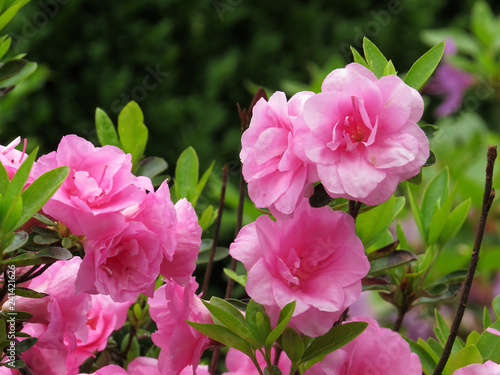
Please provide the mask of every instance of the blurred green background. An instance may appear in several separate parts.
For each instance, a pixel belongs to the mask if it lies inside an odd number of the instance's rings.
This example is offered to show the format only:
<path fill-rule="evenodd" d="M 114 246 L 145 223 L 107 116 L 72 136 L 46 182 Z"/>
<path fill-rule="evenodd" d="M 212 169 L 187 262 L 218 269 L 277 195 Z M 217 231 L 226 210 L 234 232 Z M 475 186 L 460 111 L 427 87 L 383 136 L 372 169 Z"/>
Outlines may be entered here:
<path fill-rule="evenodd" d="M 467 27 L 472 0 L 459 2 L 448 0 L 333 1 L 329 0 L 297 1 L 233 0 L 162 0 L 130 1 L 34 0 L 22 9 L 6 30 L 15 41 L 11 53 L 27 52 L 29 60 L 40 63 L 39 72 L 0 101 L 0 141 L 5 144 L 18 135 L 37 138 L 34 143 L 41 144 L 43 153 L 55 149 L 62 134 L 75 133 L 97 143 L 94 128 L 95 107 L 103 108 L 115 122 L 120 109 L 131 99 L 136 100 L 143 110 L 150 135 L 147 152 L 151 155 L 163 156 L 172 167 L 180 152 L 191 144 L 198 153 L 204 170 L 213 159 L 220 163 L 237 159 L 240 133 L 236 102 L 247 107 L 253 95 L 254 85 L 260 85 L 272 90 L 297 88 L 284 81 L 308 82 L 322 79 L 329 71 L 352 60 L 347 45 L 361 46 L 361 38 L 365 35 L 378 45 L 403 73 L 428 47 L 421 42 L 419 35 L 421 30 L 452 25 Z M 500 11 L 500 4 L 491 1 L 492 8 Z"/>

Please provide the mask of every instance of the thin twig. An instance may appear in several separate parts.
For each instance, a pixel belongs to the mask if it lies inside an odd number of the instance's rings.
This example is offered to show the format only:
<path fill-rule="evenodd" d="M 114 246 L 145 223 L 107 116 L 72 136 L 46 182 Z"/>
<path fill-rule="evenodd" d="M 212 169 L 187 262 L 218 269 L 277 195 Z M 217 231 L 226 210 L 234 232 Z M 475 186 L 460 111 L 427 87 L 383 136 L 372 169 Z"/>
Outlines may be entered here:
<path fill-rule="evenodd" d="M 462 294 L 446 344 L 441 357 L 433 374 L 437 375 L 441 374 L 448 360 L 462 320 L 467 303 L 469 294 L 471 288 L 476 267 L 479 260 L 479 252 L 484 234 L 485 227 L 488 214 L 495 196 L 495 192 L 492 186 L 492 180 L 494 164 L 497 154 L 497 147 L 490 145 L 488 149 L 486 172 L 486 179 L 481 214 L 468 270 L 462 290 Z"/>
<path fill-rule="evenodd" d="M 213 266 L 214 258 L 219 235 L 222 216 L 224 204 L 225 197 L 225 193 L 227 181 L 228 171 L 227 162 L 223 168 L 222 180 L 221 193 L 219 204 L 218 213 L 215 226 L 214 232 L 214 236 L 211 250 L 206 270 L 204 277 L 204 280 L 201 292 L 202 297 L 205 297 L 206 292 L 208 288 L 209 283 Z"/>
<path fill-rule="evenodd" d="M 358 214 L 361 207 L 361 202 L 357 201 L 349 200 L 348 207 L 349 207 L 348 212 L 349 215 L 355 220 L 356 220 Z"/>

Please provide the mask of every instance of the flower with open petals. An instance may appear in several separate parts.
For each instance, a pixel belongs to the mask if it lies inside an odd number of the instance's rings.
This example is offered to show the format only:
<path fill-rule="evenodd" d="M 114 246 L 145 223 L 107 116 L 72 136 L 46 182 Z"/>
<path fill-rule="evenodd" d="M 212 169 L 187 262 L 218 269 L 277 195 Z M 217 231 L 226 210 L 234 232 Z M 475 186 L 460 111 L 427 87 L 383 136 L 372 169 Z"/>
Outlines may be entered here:
<path fill-rule="evenodd" d="M 257 207 L 265 208 L 269 207 L 271 211 L 286 215 L 291 214 L 295 208 L 300 202 L 300 198 L 305 195 L 307 189 L 312 190 L 311 178 L 314 174 L 315 170 L 306 158 L 303 149 L 303 143 L 309 131 L 302 118 L 302 110 L 305 100 L 315 94 L 311 92 L 301 92 L 292 97 L 288 103 L 284 92 L 276 92 L 267 101 L 262 98 L 254 105 L 252 118 L 249 127 L 242 136 L 242 148 L 240 156 L 243 166 L 243 175 L 248 184 L 248 194 Z"/>
<path fill-rule="evenodd" d="M 327 76 L 322 85 L 322 92 L 308 99 L 304 104 L 303 117 L 311 131 L 304 144 L 306 156 L 316 164 L 319 178 L 329 195 L 334 198 L 341 197 L 362 202 L 368 205 L 375 205 L 385 202 L 394 192 L 399 182 L 417 175 L 429 156 L 429 143 L 425 134 L 416 123 L 423 114 L 423 99 L 416 90 L 408 86 L 398 77 L 394 75 L 385 76 L 378 79 L 371 71 L 359 64 L 353 63 L 342 69 L 336 69 Z"/>
<path fill-rule="evenodd" d="M 368 327 L 355 339 L 341 348 L 327 355 L 324 359 L 313 366 L 306 371 L 304 375 L 328 375 L 332 374 L 341 375 L 358 375 L 373 374 L 396 375 L 422 375 L 422 367 L 419 359 L 416 354 L 411 352 L 409 345 L 399 334 L 389 329 L 380 327 L 374 319 L 368 318 L 354 318 L 350 321 L 364 321 L 369 323 Z"/>
<path fill-rule="evenodd" d="M 214 324 L 209 312 L 195 293 L 198 286 L 193 277 L 186 288 L 168 280 L 154 292 L 154 297 L 149 299 L 151 317 L 157 323 L 157 330 L 152 335 L 153 342 L 161 348 L 158 363 L 158 367 L 161 375 L 179 375 L 188 366 L 192 366 L 196 370 L 203 352 L 211 343 L 209 338 L 187 324 L 186 320 L 201 323 Z"/>
<path fill-rule="evenodd" d="M 453 375 L 496 375 L 500 374 L 500 365 L 490 360 L 482 364 L 472 364 L 465 367 L 459 369 L 454 372 Z"/>
<path fill-rule="evenodd" d="M 235 241 L 230 247 L 230 254 L 236 259 L 242 262 L 248 271 L 246 290 L 251 298 L 264 305 L 269 315 L 276 321 L 279 314 L 279 310 L 292 301 L 296 301 L 296 307 L 289 325 L 309 336 L 319 336 L 326 333 L 344 310 L 358 298 L 361 292 L 361 279 L 368 273 L 370 266 L 360 239 L 356 236 L 352 217 L 341 211 L 332 211 L 330 207 L 311 208 L 305 198 L 302 202 L 295 211 L 292 219 L 273 221 L 267 216 L 261 216 L 254 222 L 243 227 Z"/>

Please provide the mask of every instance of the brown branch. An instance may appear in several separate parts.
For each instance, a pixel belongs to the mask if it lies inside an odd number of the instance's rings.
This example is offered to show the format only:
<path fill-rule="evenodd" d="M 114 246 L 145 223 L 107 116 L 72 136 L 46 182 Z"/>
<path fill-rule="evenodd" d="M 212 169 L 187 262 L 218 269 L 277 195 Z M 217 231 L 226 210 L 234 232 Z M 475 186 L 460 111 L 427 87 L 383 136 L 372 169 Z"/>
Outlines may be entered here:
<path fill-rule="evenodd" d="M 206 297 L 205 296 L 208 286 L 210 279 L 213 266 L 214 258 L 219 235 L 222 216 L 224 205 L 225 195 L 228 173 L 228 167 L 226 162 L 223 168 L 222 180 L 221 193 L 219 204 L 218 213 L 215 226 L 214 232 L 214 236 L 206 271 L 204 276 L 204 280 L 201 292 L 202 297 Z"/>
<path fill-rule="evenodd" d="M 353 217 L 354 220 L 356 220 L 358 214 L 361 207 L 361 203 L 362 202 L 349 200 L 348 207 L 349 207 L 348 212 L 349 215 Z"/>
<path fill-rule="evenodd" d="M 479 259 L 479 253 L 483 237 L 488 214 L 495 196 L 495 192 L 492 186 L 492 182 L 494 163 L 497 156 L 497 147 L 489 145 L 487 156 L 486 177 L 481 214 L 479 224 L 477 230 L 468 271 L 463 285 L 461 298 L 450 331 L 446 344 L 441 357 L 433 374 L 437 375 L 441 374 L 448 360 L 462 320 L 467 303 L 469 294 L 472 284 L 474 275 Z"/>

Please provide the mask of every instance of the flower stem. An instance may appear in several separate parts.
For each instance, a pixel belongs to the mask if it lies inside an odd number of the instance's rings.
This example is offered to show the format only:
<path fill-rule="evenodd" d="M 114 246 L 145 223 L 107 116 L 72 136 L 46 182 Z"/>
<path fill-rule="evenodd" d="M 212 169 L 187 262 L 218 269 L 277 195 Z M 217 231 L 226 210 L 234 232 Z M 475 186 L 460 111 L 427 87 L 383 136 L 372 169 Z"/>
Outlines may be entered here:
<path fill-rule="evenodd" d="M 449 357 L 463 317 L 468 300 L 469 293 L 471 288 L 476 267 L 479 260 L 479 253 L 484 233 L 487 217 L 495 195 L 495 191 L 492 186 L 492 180 L 494 164 L 497 154 L 497 150 L 496 146 L 489 145 L 487 159 L 485 188 L 484 192 L 480 219 L 473 248 L 470 262 L 466 278 L 463 285 L 461 298 L 450 331 L 446 344 L 441 357 L 433 374 L 440 375 L 445 367 Z"/>

